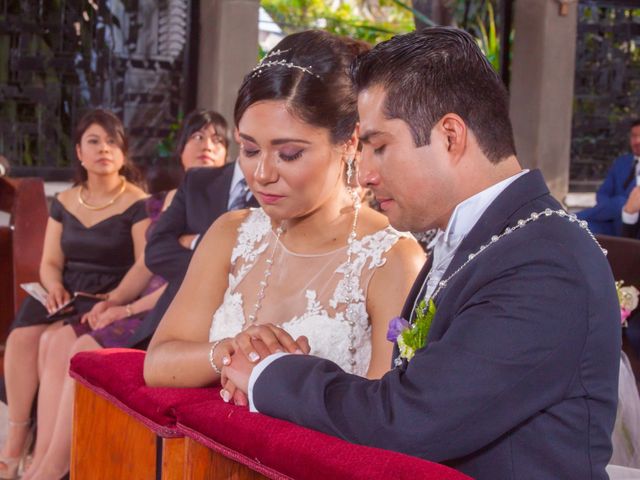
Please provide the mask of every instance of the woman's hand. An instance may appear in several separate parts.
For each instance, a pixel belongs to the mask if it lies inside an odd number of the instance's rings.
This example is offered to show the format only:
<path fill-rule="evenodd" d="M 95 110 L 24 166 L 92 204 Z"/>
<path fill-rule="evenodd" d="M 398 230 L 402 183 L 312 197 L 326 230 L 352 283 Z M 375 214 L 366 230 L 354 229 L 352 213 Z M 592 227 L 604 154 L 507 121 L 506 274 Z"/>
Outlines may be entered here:
<path fill-rule="evenodd" d="M 235 349 L 241 351 L 249 361 L 255 363 L 265 356 L 275 353 L 282 352 L 305 354 L 309 354 L 310 348 L 307 337 L 301 336 L 294 340 L 286 331 L 281 328 L 271 324 L 263 324 L 259 325 L 252 325 L 237 335 L 234 339 Z M 259 340 L 265 345 L 269 352 L 267 355 L 259 355 L 253 343 L 254 340 Z"/>
<path fill-rule="evenodd" d="M 64 287 L 61 283 L 57 283 L 50 287 L 48 291 L 46 302 L 46 309 L 50 314 L 61 307 L 71 299 L 70 294 Z"/>
<path fill-rule="evenodd" d="M 118 320 L 123 319 L 128 317 L 128 312 L 126 306 L 111 306 L 103 312 L 97 315 L 89 320 L 89 324 L 93 330 L 98 330 L 105 327 L 114 322 Z"/>
<path fill-rule="evenodd" d="M 235 353 L 235 349 L 234 340 L 231 338 L 226 338 L 219 341 L 214 347 L 212 360 L 216 367 L 220 370 L 225 366 L 229 365 L 231 360 L 231 356 Z"/>
<path fill-rule="evenodd" d="M 86 323 L 88 322 L 90 326 L 96 323 L 98 315 L 99 315 L 115 304 L 107 300 L 96 303 L 91 310 L 82 315 L 81 319 L 81 323 Z"/>

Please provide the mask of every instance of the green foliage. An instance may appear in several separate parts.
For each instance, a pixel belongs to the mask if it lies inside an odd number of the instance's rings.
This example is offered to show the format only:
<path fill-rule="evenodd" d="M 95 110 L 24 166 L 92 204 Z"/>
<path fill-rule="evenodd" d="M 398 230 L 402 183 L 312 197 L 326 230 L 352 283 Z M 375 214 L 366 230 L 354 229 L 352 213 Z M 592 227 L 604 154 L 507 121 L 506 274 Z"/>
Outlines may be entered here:
<path fill-rule="evenodd" d="M 495 70 L 499 72 L 500 70 L 500 40 L 496 28 L 496 24 L 493 6 L 489 3 L 487 3 L 487 12 L 484 18 L 478 16 L 476 20 L 477 26 L 480 33 L 479 37 L 476 38 L 477 43 Z"/>
<path fill-rule="evenodd" d="M 181 111 L 178 115 L 177 120 L 169 125 L 169 132 L 157 145 L 157 152 L 159 157 L 164 158 L 168 158 L 173 155 L 175 150 L 175 146 L 176 136 L 180 128 L 184 115 Z"/>
<path fill-rule="evenodd" d="M 426 301 L 423 299 L 416 308 L 416 318 L 412 327 L 403 331 L 401 335 L 405 345 L 414 351 L 414 352 L 425 346 L 428 339 L 428 335 L 436 312 L 436 307 L 434 301 L 430 299 L 427 307 Z"/>
<path fill-rule="evenodd" d="M 363 40 L 373 44 L 389 39 L 396 34 L 408 32 L 414 30 L 413 16 L 409 7 L 397 5 L 402 2 L 395 0 L 380 0 L 374 12 L 362 5 L 340 2 L 336 8 L 331 8 L 331 2 L 323 0 L 262 0 L 261 4 L 283 31 L 287 34 L 311 28 L 321 28 L 333 33 Z"/>

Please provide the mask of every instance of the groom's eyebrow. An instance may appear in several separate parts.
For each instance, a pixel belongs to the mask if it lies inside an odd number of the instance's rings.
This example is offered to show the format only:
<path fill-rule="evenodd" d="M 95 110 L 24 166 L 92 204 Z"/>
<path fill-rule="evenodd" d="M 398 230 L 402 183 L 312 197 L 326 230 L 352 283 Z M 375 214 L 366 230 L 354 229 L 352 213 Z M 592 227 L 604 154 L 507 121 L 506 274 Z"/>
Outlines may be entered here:
<path fill-rule="evenodd" d="M 378 130 L 368 130 L 359 135 L 359 140 L 364 143 L 370 143 L 372 137 L 378 136 L 383 134 L 384 133 Z"/>

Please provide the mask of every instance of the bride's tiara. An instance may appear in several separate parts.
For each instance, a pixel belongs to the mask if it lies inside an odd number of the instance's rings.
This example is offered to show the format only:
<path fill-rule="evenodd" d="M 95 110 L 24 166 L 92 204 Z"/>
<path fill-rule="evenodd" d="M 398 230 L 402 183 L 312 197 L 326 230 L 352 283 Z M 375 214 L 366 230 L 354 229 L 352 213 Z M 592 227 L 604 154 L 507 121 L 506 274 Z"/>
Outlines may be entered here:
<path fill-rule="evenodd" d="M 291 69 L 296 69 L 320 79 L 322 78 L 311 70 L 312 66 L 308 66 L 306 67 L 294 64 L 283 59 L 279 60 L 270 60 L 270 58 L 277 57 L 291 50 L 287 49 L 285 50 L 274 50 L 264 57 L 261 62 L 252 69 L 251 78 L 259 77 L 264 69 L 277 66 L 282 66 Z"/>

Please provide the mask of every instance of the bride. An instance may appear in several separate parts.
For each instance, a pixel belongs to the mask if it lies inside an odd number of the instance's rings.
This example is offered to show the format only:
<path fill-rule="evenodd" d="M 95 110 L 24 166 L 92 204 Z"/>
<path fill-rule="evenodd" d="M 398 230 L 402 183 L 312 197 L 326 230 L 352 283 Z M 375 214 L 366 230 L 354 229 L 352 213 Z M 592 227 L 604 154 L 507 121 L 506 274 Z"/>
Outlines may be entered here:
<path fill-rule="evenodd" d="M 194 255 L 183 284 L 150 343 L 144 366 L 145 381 L 152 386 L 203 386 L 219 380 L 223 359 L 235 350 L 234 336 L 252 325 L 275 323 L 294 337 L 307 336 L 312 354 L 333 360 L 345 370 L 371 378 L 381 377 L 390 367 L 391 343 L 386 340 L 387 322 L 399 313 L 404 299 L 424 261 L 424 254 L 414 239 L 391 228 L 385 216 L 360 203 L 355 170 L 357 107 L 347 70 L 352 60 L 367 48 L 363 43 L 320 31 L 307 31 L 289 35 L 244 78 L 235 106 L 236 139 L 241 147 L 239 162 L 249 187 L 261 204 L 259 209 L 229 212 L 217 220 L 204 237 Z"/>

